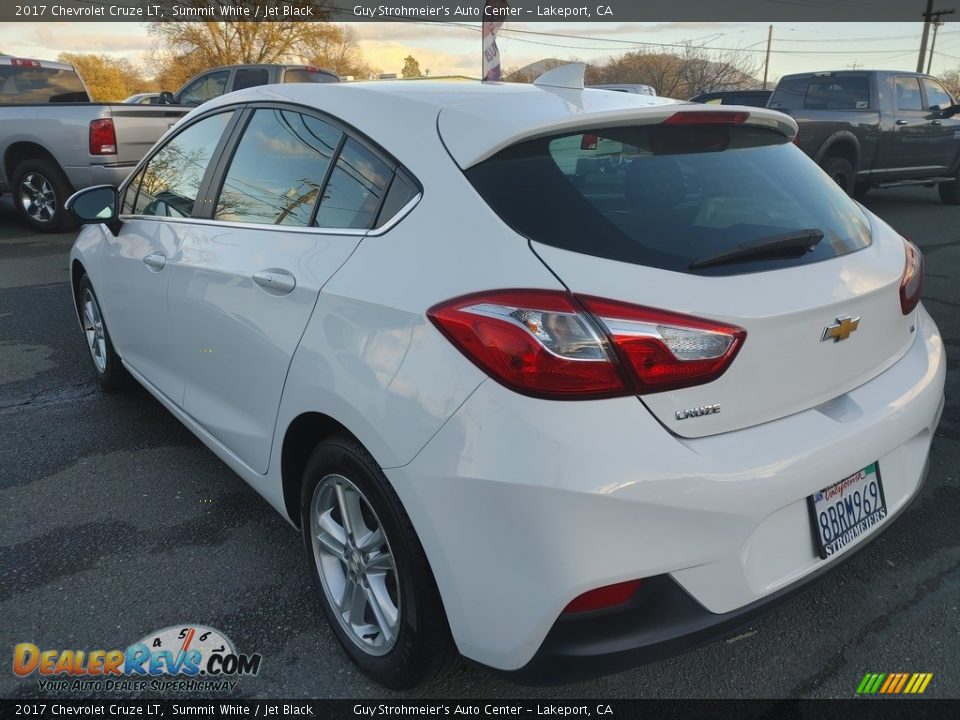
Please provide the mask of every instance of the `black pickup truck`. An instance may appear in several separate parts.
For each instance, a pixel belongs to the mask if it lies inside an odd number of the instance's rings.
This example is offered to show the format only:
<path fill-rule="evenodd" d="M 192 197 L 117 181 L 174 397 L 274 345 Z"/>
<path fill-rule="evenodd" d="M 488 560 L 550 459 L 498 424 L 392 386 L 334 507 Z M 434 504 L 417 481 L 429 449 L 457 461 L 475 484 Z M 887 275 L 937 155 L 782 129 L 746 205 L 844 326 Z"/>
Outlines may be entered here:
<path fill-rule="evenodd" d="M 960 106 L 935 78 L 920 73 L 889 71 L 838 71 L 805 73 L 784 76 L 779 82 L 767 106 L 788 114 L 798 122 L 799 128 L 796 144 L 811 157 L 850 195 L 862 195 L 872 188 L 914 184 L 938 186 L 941 199 L 948 204 L 960 204 Z"/>

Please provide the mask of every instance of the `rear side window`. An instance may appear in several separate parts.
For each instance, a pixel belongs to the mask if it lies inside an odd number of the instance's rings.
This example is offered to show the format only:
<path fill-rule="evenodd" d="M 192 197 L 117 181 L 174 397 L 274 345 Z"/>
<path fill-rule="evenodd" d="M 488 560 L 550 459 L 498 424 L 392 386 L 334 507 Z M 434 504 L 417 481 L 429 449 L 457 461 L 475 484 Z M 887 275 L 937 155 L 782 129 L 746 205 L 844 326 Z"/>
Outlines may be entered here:
<path fill-rule="evenodd" d="M 122 204 L 122 212 L 141 215 L 182 218 L 191 216 L 198 193 L 212 155 L 232 115 L 232 111 L 217 114 L 200 120 L 176 135 L 154 154 L 143 169 L 127 187 Z"/>
<path fill-rule="evenodd" d="M 320 227 L 360 229 L 371 228 L 380 208 L 392 174 L 391 168 L 370 150 L 350 137 L 344 144 L 325 190 L 317 215 L 315 225 Z"/>
<path fill-rule="evenodd" d="M 769 103 L 769 108 L 780 109 L 855 110 L 866 110 L 870 108 L 870 92 L 869 77 L 864 74 L 788 77 L 781 80 Z"/>
<path fill-rule="evenodd" d="M 76 71 L 34 67 L 22 67 L 2 65 L 0 69 L 0 105 L 21 103 L 28 104 L 67 102 L 89 102 L 90 100 Z"/>
<path fill-rule="evenodd" d="M 412 200 L 419 194 L 420 190 L 413 180 L 402 171 L 398 171 L 392 181 L 379 213 L 375 227 L 381 227 L 392 219 Z"/>
<path fill-rule="evenodd" d="M 923 106 L 919 80 L 915 77 L 895 77 L 896 103 L 897 110 L 914 110 L 918 111 L 923 110 Z"/>
<path fill-rule="evenodd" d="M 316 118 L 278 109 L 257 109 L 248 124 L 233 156 L 216 205 L 215 218 L 221 220 L 283 225 L 308 226 L 330 163 L 342 136 L 340 131 Z"/>
<path fill-rule="evenodd" d="M 861 210 L 801 151 L 774 130 L 745 126 L 678 126 L 654 125 L 596 129 L 527 141 L 507 149 L 466 171 L 467 178 L 491 207 L 509 226 L 532 240 L 579 253 L 686 273 L 722 275 L 773 269 L 823 260 L 863 248 L 870 243 L 869 224 Z M 804 249 L 758 260 L 698 268 L 697 263 L 737 249 L 740 245 L 807 230 L 819 230 L 825 236 L 812 252 Z"/>
<path fill-rule="evenodd" d="M 317 70 L 303 68 L 299 69 L 287 69 L 284 74 L 283 83 L 320 83 L 337 82 L 338 78 L 331 74 Z"/>
<path fill-rule="evenodd" d="M 267 84 L 268 80 L 268 73 L 267 69 L 261 68 L 255 69 L 237 69 L 235 76 L 233 89 L 238 90 Z"/>

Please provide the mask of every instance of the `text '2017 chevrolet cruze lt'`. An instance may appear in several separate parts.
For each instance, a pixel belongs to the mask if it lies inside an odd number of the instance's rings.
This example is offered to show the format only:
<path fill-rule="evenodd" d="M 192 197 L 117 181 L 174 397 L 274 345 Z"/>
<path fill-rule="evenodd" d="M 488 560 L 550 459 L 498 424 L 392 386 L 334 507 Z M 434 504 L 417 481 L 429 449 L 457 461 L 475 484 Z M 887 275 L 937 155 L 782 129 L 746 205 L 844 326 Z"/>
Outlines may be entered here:
<path fill-rule="evenodd" d="M 76 305 L 98 378 L 110 390 L 130 374 L 302 532 L 310 572 L 335 635 L 360 669 L 387 686 L 408 688 L 457 653 L 525 680 L 558 681 L 660 657 L 724 635 L 812 582 L 883 528 L 919 493 L 942 404 L 946 360 L 939 332 L 920 302 L 923 261 L 918 249 L 849 198 L 792 143 L 797 124 L 785 115 L 761 108 L 721 108 L 577 87 L 574 69 L 560 68 L 533 84 L 410 82 L 267 86 L 222 96 L 194 110 L 165 135 L 120 188 L 90 188 L 71 198 L 71 210 L 86 222 L 70 257 Z"/>

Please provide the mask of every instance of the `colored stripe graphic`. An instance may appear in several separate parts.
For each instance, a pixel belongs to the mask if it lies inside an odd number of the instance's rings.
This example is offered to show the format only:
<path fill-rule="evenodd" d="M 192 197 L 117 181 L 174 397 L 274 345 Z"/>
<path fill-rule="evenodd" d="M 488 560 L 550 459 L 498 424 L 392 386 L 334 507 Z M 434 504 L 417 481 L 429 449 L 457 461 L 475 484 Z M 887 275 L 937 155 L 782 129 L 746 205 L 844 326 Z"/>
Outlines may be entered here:
<path fill-rule="evenodd" d="M 932 673 L 867 673 L 863 677 L 856 690 L 856 694 L 923 694 L 932 679 Z"/>

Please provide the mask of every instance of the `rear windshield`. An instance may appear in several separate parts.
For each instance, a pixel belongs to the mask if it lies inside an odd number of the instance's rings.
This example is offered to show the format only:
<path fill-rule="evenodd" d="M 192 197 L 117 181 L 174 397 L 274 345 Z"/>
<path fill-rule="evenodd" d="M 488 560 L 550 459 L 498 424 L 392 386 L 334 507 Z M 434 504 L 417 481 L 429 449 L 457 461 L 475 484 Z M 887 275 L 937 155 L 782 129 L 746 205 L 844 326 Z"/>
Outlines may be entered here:
<path fill-rule="evenodd" d="M 45 68 L 8 66 L 0 66 L 0 104 L 27 104 L 69 102 L 89 102 L 89 98 L 78 75 L 72 70 L 65 70 Z"/>
<path fill-rule="evenodd" d="M 866 247 L 870 242 L 869 223 L 861 210 L 822 170 L 778 132 L 757 127 L 720 125 L 686 126 L 652 125 L 596 129 L 527 141 L 511 147 L 466 171 L 468 179 L 493 210 L 513 229 L 534 241 L 584 254 L 675 271 L 711 275 L 725 275 L 774 269 L 824 260 Z M 735 250 L 744 244 L 805 232 L 818 231 L 824 236 L 812 251 L 795 248 L 780 255 L 700 266 L 705 261 Z"/>
<path fill-rule="evenodd" d="M 859 110 L 870 110 L 870 94 L 869 77 L 864 74 L 844 75 L 787 77 L 780 81 L 767 107 L 776 109 Z"/>
<path fill-rule="evenodd" d="M 305 69 L 287 69 L 284 74 L 283 83 L 323 83 L 336 82 L 337 78 L 331 74 L 324 72 Z"/>

